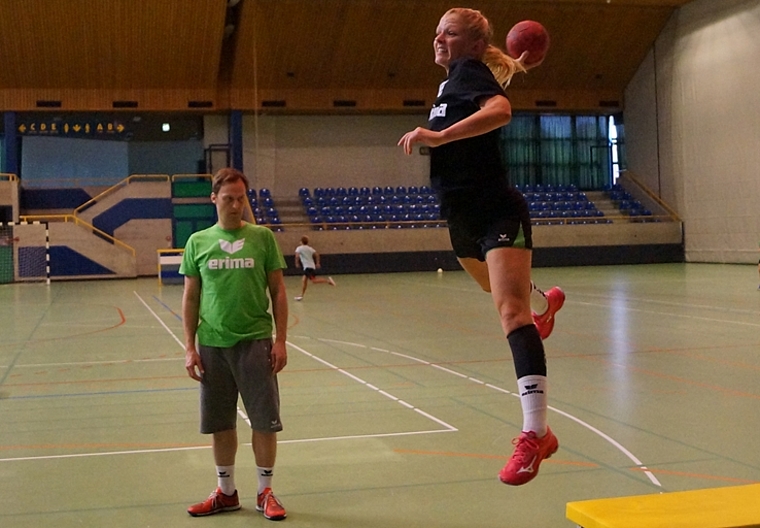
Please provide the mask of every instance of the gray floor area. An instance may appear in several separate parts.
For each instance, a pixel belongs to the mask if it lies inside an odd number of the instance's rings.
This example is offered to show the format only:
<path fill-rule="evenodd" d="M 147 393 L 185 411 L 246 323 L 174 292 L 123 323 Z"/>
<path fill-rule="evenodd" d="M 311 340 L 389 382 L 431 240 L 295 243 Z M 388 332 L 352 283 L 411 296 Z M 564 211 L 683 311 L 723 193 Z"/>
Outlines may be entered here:
<path fill-rule="evenodd" d="M 512 360 L 490 299 L 462 272 L 334 276 L 338 286 L 312 285 L 301 303 L 291 300 L 299 291 L 299 277 L 286 277 L 290 300 L 289 365 L 280 377 L 284 421 L 274 485 L 289 514 L 286 525 L 297 527 L 571 527 L 564 514 L 567 501 L 744 484 L 760 482 L 760 456 L 755 439 L 760 395 L 760 296 L 757 267 L 745 265 L 671 264 L 667 265 L 536 269 L 533 276 L 540 286 L 562 285 L 568 295 L 553 335 L 546 341 L 550 382 L 550 424 L 560 440 L 560 451 L 542 465 L 537 480 L 515 489 L 496 480 L 522 424 Z M 185 507 L 206 497 L 216 485 L 208 439 L 197 432 L 197 385 L 183 372 L 181 286 L 159 286 L 156 279 L 0 285 L 0 527 L 264 526 L 270 523 L 254 510 L 256 485 L 246 426 L 241 418 L 237 479 L 243 510 L 201 519 L 188 517 Z"/>

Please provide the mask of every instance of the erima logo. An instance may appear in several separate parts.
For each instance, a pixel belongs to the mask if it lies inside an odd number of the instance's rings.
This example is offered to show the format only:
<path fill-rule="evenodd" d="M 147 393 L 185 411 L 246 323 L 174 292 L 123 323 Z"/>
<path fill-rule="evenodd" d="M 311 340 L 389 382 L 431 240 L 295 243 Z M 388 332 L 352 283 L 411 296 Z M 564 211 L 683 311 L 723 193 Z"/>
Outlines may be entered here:
<path fill-rule="evenodd" d="M 235 269 L 239 269 L 254 268 L 254 258 L 233 258 L 227 257 L 224 259 L 210 259 L 208 262 L 208 269 L 212 270 Z"/>
<path fill-rule="evenodd" d="M 209 270 L 238 269 L 247 269 L 254 268 L 254 258 L 233 258 L 227 257 L 223 259 L 210 259 L 207 265 Z M 231 242 L 220 239 L 218 240 L 220 247 L 225 253 L 233 254 L 243 249 L 245 241 L 245 239 L 241 239 Z"/>
<path fill-rule="evenodd" d="M 265 477 L 269 477 L 273 476 L 273 470 L 265 469 L 264 468 L 261 472 L 261 476 Z"/>
<path fill-rule="evenodd" d="M 446 115 L 447 104 L 444 103 L 436 107 L 435 105 L 430 111 L 429 120 L 431 120 L 437 117 L 445 117 Z"/>
<path fill-rule="evenodd" d="M 543 390 L 537 389 L 538 385 L 539 384 L 534 384 L 532 385 L 526 385 L 520 395 L 524 396 L 532 394 L 543 394 L 544 392 Z"/>
<path fill-rule="evenodd" d="M 229 242 L 221 239 L 219 239 L 219 244 L 221 249 L 227 253 L 233 254 L 239 251 L 243 248 L 245 239 L 240 239 L 233 242 Z"/>
<path fill-rule="evenodd" d="M 508 242 L 510 241 L 510 237 L 506 234 L 500 234 L 498 240 L 498 242 Z"/>

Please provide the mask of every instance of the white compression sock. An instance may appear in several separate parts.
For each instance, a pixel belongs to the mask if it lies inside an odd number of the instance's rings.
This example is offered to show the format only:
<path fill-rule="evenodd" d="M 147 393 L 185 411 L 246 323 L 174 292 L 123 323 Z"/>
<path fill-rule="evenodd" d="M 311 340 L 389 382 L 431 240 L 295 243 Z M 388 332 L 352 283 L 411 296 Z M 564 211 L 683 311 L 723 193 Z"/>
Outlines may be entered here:
<path fill-rule="evenodd" d="M 218 481 L 218 486 L 224 494 L 229 496 L 234 494 L 236 489 L 234 478 L 234 465 L 229 466 L 216 466 Z"/>
<path fill-rule="evenodd" d="M 531 280 L 531 287 L 530 298 L 531 310 L 535 313 L 539 315 L 543 315 L 548 309 L 548 301 L 544 293 Z"/>
<path fill-rule="evenodd" d="M 536 375 L 529 375 L 518 379 L 518 387 L 523 414 L 523 425 L 522 430 L 526 432 L 532 431 L 540 438 L 546 434 L 547 430 L 547 380 L 546 376 Z"/>
<path fill-rule="evenodd" d="M 274 467 L 261 467 L 257 466 L 258 484 L 258 493 L 262 493 L 265 488 L 272 488 L 273 471 Z"/>

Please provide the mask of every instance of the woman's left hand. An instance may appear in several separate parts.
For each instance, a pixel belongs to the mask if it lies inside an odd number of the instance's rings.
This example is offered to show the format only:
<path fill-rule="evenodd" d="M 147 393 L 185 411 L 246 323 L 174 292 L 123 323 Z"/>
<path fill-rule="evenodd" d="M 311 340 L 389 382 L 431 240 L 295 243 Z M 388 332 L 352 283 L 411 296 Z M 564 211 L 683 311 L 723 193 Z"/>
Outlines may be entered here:
<path fill-rule="evenodd" d="M 417 128 L 407 133 L 399 140 L 398 145 L 402 147 L 404 151 L 407 155 L 411 155 L 413 146 L 418 143 L 431 147 L 435 147 L 443 144 L 442 133 L 433 131 L 420 127 Z"/>

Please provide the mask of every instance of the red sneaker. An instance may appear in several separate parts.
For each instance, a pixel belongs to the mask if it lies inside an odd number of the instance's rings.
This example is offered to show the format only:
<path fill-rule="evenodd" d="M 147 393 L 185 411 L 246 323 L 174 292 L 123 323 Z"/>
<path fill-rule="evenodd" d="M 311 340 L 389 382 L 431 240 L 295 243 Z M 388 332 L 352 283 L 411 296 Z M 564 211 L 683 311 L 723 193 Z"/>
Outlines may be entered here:
<path fill-rule="evenodd" d="M 204 501 L 190 506 L 187 511 L 192 516 L 204 516 L 229 511 L 239 510 L 241 507 L 239 502 L 237 490 L 230 496 L 223 494 L 219 487 Z"/>
<path fill-rule="evenodd" d="M 549 458 L 559 449 L 558 440 L 548 427 L 545 437 L 538 438 L 534 432 L 522 432 L 519 437 L 513 440 L 515 449 L 509 461 L 499 473 L 499 477 L 502 482 L 509 485 L 522 485 L 533 479 L 538 473 L 540 464 L 544 459 Z"/>
<path fill-rule="evenodd" d="M 554 327 L 554 316 L 563 306 L 565 299 L 565 295 L 562 289 L 558 287 L 553 287 L 545 292 L 548 304 L 548 309 L 544 314 L 540 315 L 532 313 L 534 323 L 538 330 L 542 340 L 548 338 L 552 332 Z"/>
<path fill-rule="evenodd" d="M 272 520 L 281 520 L 286 518 L 287 514 L 282 504 L 276 496 L 272 492 L 271 488 L 265 488 L 262 492 L 257 495 L 257 504 L 256 509 L 262 512 L 265 518 Z"/>

